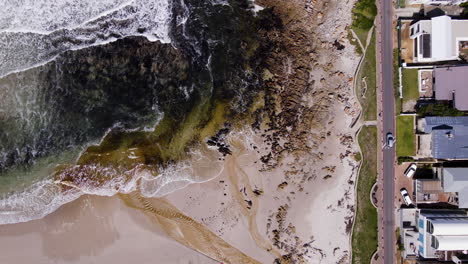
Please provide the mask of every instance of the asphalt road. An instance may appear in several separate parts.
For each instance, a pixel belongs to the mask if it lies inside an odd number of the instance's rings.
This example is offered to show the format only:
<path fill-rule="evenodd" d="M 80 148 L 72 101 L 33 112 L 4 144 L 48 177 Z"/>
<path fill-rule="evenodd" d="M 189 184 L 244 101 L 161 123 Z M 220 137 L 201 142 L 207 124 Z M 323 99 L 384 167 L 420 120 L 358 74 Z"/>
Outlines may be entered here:
<path fill-rule="evenodd" d="M 393 11 L 392 0 L 381 0 L 382 19 L 381 28 L 381 46 L 382 70 L 381 77 L 383 88 L 382 93 L 382 111 L 383 133 L 382 137 L 385 143 L 386 134 L 391 131 L 395 136 L 395 109 L 393 79 L 393 54 L 392 31 L 392 13 Z M 394 178 L 395 148 L 388 148 L 383 150 L 383 189 L 384 239 L 384 264 L 394 264 L 395 240 L 394 190 L 395 188 Z M 398 138 L 396 138 L 396 144 L 398 144 Z"/>

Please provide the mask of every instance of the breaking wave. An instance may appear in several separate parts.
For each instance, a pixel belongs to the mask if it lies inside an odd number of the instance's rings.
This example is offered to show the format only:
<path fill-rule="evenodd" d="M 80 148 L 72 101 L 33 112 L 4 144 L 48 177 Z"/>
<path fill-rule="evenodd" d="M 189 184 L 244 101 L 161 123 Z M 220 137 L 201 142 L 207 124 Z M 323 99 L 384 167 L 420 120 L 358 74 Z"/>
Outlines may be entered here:
<path fill-rule="evenodd" d="M 21 191 L 11 193 L 3 194 L 0 200 L 0 224 L 9 224 L 29 221 L 42 218 L 58 209 L 59 207 L 76 199 L 82 195 L 80 191 L 73 189 L 64 190 L 60 185 L 54 183 L 53 179 L 47 179 L 38 182 Z"/>
<path fill-rule="evenodd" d="M 223 171 L 223 164 L 219 159 L 220 154 L 217 150 L 206 148 L 200 148 L 196 151 L 192 151 L 188 159 L 177 163 L 167 165 L 158 172 L 156 169 L 138 165 L 127 171 L 121 172 L 119 167 L 90 165 L 83 166 L 78 170 L 74 170 L 81 165 L 73 165 L 71 169 L 87 175 L 72 175 L 77 178 L 83 181 L 68 182 L 50 178 L 40 180 L 23 190 L 0 195 L 0 224 L 10 224 L 29 221 L 42 218 L 56 210 L 61 206 L 74 200 L 85 194 L 104 196 L 112 196 L 119 193 L 130 193 L 136 191 L 140 193 L 145 197 L 161 197 L 175 191 L 183 188 L 192 183 L 199 183 L 210 180 L 218 176 Z"/>
<path fill-rule="evenodd" d="M 159 41 L 163 43 L 170 43 L 171 0 L 106 0 L 102 1 L 86 0 L 81 1 L 71 0 L 29 0 L 23 1 L 7 0 L 2 6 L 0 13 L 0 70 L 0 77 L 15 72 L 21 71 L 42 65 L 52 60 L 58 55 L 68 50 L 75 50 L 97 45 L 105 44 L 127 36 L 143 36 L 152 41 Z"/>
<path fill-rule="evenodd" d="M 142 36 L 153 42 L 170 43 L 170 25 L 172 14 L 172 0 L 79 0 L 27 0 L 23 1 L 5 0 L 0 11 L 0 94 L 3 98 L 0 102 L 0 138 L 7 137 L 10 145 L 0 144 L 0 161 L 16 161 L 22 152 L 31 153 L 30 157 L 35 158 L 36 138 L 45 133 L 51 134 L 52 126 L 62 126 L 63 122 L 52 118 L 58 111 L 52 108 L 42 90 L 52 93 L 46 89 L 47 70 L 51 67 L 49 62 L 55 60 L 66 51 L 83 49 L 93 46 L 106 44 L 130 36 Z M 122 174 L 117 169 L 110 166 L 105 168 L 88 166 L 87 169 L 92 172 L 107 173 L 109 178 L 99 186 L 91 184 L 91 178 L 75 188 L 70 188 L 66 182 L 60 182 L 51 177 L 36 176 L 21 170 L 12 176 L 2 175 L 2 183 L 7 182 L 9 187 L 4 187 L 0 193 L 0 224 L 8 224 L 28 221 L 41 218 L 84 194 L 113 195 L 119 192 L 126 193 L 137 190 L 137 182 L 144 177 L 146 182 L 156 182 L 154 191 L 146 183 L 144 189 L 146 194 L 159 195 L 159 189 L 169 190 L 165 185 L 171 185 L 167 179 L 171 174 L 189 178 L 179 165 L 171 165 L 159 172 L 142 170 L 137 167 Z M 16 157 L 5 156 L 13 143 L 17 145 L 26 144 L 26 148 L 16 148 Z M 58 135 L 48 136 L 47 141 L 58 142 L 71 135 Z M 10 117 L 14 117 L 18 126 L 18 131 L 4 125 L 12 123 Z M 158 123 L 163 115 L 154 104 L 154 110 Z M 83 136 L 79 135 L 68 143 L 62 143 L 69 148 L 75 148 L 72 141 Z M 28 177 L 37 178 L 33 182 L 25 185 L 22 181 Z M 75 153 L 62 162 L 73 162 L 77 154 Z M 53 162 L 47 161 L 49 174 Z M 63 93 L 59 84 L 55 93 Z M 154 126 L 145 127 L 143 131 L 152 130 Z M 87 119 L 81 127 L 89 126 Z M 23 186 L 13 189 L 14 184 Z"/>
<path fill-rule="evenodd" d="M 138 192 L 145 197 L 160 197 L 191 184 L 211 180 L 223 171 L 222 155 L 215 146 L 200 143 L 222 126 L 224 109 L 236 104 L 238 113 L 245 108 L 244 95 L 247 91 L 254 92 L 258 83 L 255 74 L 242 68 L 253 60 L 241 52 L 247 52 L 249 37 L 243 38 L 251 24 L 241 22 L 252 13 L 241 3 L 238 12 L 226 0 L 214 1 L 180 0 L 27 0 L 23 1 L 7 0 L 0 12 L 0 94 L 0 179 L 0 183 L 9 181 L 14 188 L 0 189 L 0 224 L 10 224 L 42 218 L 84 194 L 110 196 L 120 193 Z M 30 177 L 35 165 L 43 176 Z M 249 133 L 240 135 L 245 142 L 250 142 Z M 216 122 L 210 123 L 215 117 L 214 111 L 219 111 Z M 64 150 L 72 153 L 63 158 Z M 44 158 L 44 167 L 37 162 Z"/>

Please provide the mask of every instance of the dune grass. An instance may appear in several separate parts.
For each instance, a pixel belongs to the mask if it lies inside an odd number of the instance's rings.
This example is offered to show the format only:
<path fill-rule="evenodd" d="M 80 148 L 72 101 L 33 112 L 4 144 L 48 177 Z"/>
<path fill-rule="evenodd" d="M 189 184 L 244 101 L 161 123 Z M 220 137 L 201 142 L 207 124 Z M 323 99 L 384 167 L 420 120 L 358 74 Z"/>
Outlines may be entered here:
<path fill-rule="evenodd" d="M 375 126 L 363 126 L 359 134 L 358 139 L 362 153 L 363 159 L 357 183 L 357 208 L 352 238 L 352 264 L 367 264 L 371 262 L 371 258 L 374 252 L 376 251 L 378 243 L 377 234 L 377 211 L 370 202 L 370 192 L 372 187 L 376 181 L 377 173 L 377 130 Z"/>
<path fill-rule="evenodd" d="M 370 43 L 368 47 L 363 61 L 359 72 L 357 75 L 357 82 L 356 91 L 359 100 L 362 106 L 364 120 L 369 121 L 376 120 L 377 115 L 377 111 L 376 86 L 376 59 L 375 32 L 374 32 Z"/>

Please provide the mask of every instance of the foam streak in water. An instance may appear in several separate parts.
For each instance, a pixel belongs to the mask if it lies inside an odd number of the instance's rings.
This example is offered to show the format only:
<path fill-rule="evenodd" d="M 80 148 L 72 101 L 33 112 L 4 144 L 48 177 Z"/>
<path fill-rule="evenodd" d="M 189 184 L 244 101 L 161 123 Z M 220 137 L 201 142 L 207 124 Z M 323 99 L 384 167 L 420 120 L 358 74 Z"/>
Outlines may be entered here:
<path fill-rule="evenodd" d="M 165 44 L 170 42 L 169 32 L 170 22 L 172 16 L 171 7 L 171 0 L 106 0 L 102 1 L 88 0 L 81 1 L 71 0 L 28 0 L 24 5 L 22 1 L 8 0 L 2 7 L 0 11 L 0 62 L 0 76 L 4 76 L 10 73 L 24 70 L 51 60 L 63 51 L 80 49 L 95 45 L 100 45 L 114 41 L 118 38 L 129 36 L 144 36 L 151 41 L 160 41 Z"/>
<path fill-rule="evenodd" d="M 56 210 L 61 206 L 74 200 L 85 194 L 104 196 L 112 196 L 118 193 L 126 194 L 137 191 L 146 197 L 161 197 L 184 187 L 192 183 L 201 183 L 217 177 L 223 171 L 223 163 L 218 160 L 220 154 L 214 149 L 206 149 L 199 151 L 193 151 L 189 159 L 178 163 L 168 165 L 158 173 L 153 170 L 142 165 L 138 165 L 129 170 L 122 173 L 118 168 L 95 165 L 85 165 L 78 169 L 79 165 L 71 166 L 70 171 L 79 172 L 73 177 L 81 179 L 73 182 L 56 180 L 48 178 L 34 184 L 24 190 L 6 194 L 0 197 L 0 224 L 9 224 L 29 221 L 42 218 Z M 133 149 L 129 149 L 130 154 Z M 99 178 L 93 176 L 99 175 Z"/>

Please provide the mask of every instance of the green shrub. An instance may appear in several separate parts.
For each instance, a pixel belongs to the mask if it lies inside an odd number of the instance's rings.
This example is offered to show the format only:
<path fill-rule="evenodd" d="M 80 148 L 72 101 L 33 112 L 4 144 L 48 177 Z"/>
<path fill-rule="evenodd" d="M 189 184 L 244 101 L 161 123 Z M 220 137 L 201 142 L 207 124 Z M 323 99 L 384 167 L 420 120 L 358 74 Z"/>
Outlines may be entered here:
<path fill-rule="evenodd" d="M 400 165 L 404 162 L 409 162 L 414 161 L 414 158 L 410 157 L 398 157 L 397 160 L 399 165 Z"/>
<path fill-rule="evenodd" d="M 430 104 L 422 106 L 418 108 L 417 112 L 419 116 L 463 116 L 464 112 L 458 110 L 450 106 L 449 104 L 445 103 L 433 103 L 435 104 Z"/>
<path fill-rule="evenodd" d="M 359 0 L 355 5 L 353 9 L 353 13 L 354 17 L 353 22 L 353 27 L 365 30 L 369 30 L 372 26 L 374 22 L 374 19 L 377 14 L 377 8 L 374 0 Z"/>

